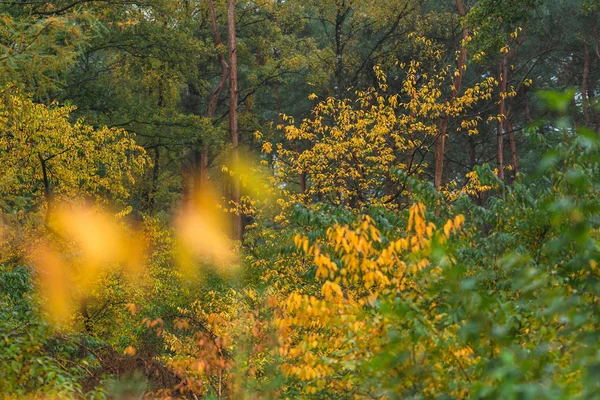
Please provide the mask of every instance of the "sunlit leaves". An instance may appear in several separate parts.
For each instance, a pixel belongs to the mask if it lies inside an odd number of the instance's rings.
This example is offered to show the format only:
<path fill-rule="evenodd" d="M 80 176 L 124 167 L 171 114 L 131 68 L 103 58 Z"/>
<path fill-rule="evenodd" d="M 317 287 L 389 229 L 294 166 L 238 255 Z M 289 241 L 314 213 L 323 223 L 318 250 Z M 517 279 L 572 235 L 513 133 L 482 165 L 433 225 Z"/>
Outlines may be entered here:
<path fill-rule="evenodd" d="M 381 356 L 380 352 L 390 344 L 391 335 L 397 316 L 383 311 L 382 304 L 391 305 L 400 298 L 414 312 L 425 330 L 425 337 L 417 346 L 424 351 L 434 344 L 444 343 L 451 355 L 445 368 L 463 368 L 474 361 L 473 350 L 459 345 L 449 345 L 453 330 L 439 330 L 435 325 L 447 315 L 438 313 L 432 299 L 425 300 L 420 297 L 427 286 L 438 280 L 442 270 L 439 266 L 432 266 L 429 259 L 434 241 L 448 240 L 452 233 L 459 233 L 465 220 L 461 214 L 447 221 L 442 232 L 426 219 L 424 204 L 416 203 L 410 209 L 406 235 L 394 240 L 384 238 L 371 217 L 366 216 L 353 227 L 335 225 L 327 230 L 326 236 L 312 245 L 306 237 L 298 236 L 294 239 L 296 247 L 311 258 L 316 266 L 315 277 L 321 284 L 320 293 L 304 294 L 302 289 L 295 290 L 282 303 L 282 316 L 273 322 L 281 331 L 283 341 L 278 353 L 287 357 L 281 368 L 285 375 L 306 382 L 303 390 L 306 394 L 355 388 L 364 385 L 369 379 L 366 359 Z M 431 390 L 442 383 L 431 382 Z M 361 370 L 363 375 L 355 375 L 356 370 Z M 419 308 L 428 303 L 428 309 Z"/>
<path fill-rule="evenodd" d="M 0 91 L 0 127 L 4 133 L 0 138 L 0 191 L 9 209 L 18 204 L 18 208 L 33 207 L 40 209 L 51 207 L 53 202 L 81 195 L 125 200 L 129 194 L 129 187 L 141 171 L 149 162 L 143 149 L 135 143 L 131 135 L 123 130 L 104 127 L 97 129 L 80 120 L 72 123 L 70 117 L 73 107 L 53 105 L 49 107 L 36 103 L 11 85 Z"/>
<path fill-rule="evenodd" d="M 292 198 L 305 202 L 311 198 L 318 197 L 334 204 L 344 205 L 352 208 L 371 205 L 394 206 L 406 183 L 400 181 L 394 171 L 401 169 L 410 175 L 422 173 L 425 159 L 417 160 L 416 155 L 429 150 L 439 132 L 439 120 L 446 116 L 461 122 L 457 130 L 465 130 L 475 135 L 481 118 L 467 118 L 467 113 L 477 102 L 490 99 L 497 82 L 491 77 L 466 89 L 462 95 L 449 98 L 445 97 L 450 67 L 445 67 L 431 75 L 424 73 L 421 62 L 413 61 L 406 65 L 401 65 L 405 73 L 400 93 L 389 93 L 388 80 L 383 70 L 378 67 L 373 68 L 378 80 L 377 87 L 356 92 L 356 101 L 328 98 L 318 103 L 313 110 L 312 117 L 304 120 L 297 126 L 288 118 L 289 125 L 285 127 L 285 138 L 292 146 L 278 146 L 274 165 L 278 172 L 277 179 L 288 186 L 294 180 L 305 179 L 305 193 L 296 194 L 290 190 Z M 271 151 L 270 144 L 266 144 L 266 149 Z"/>
<path fill-rule="evenodd" d="M 226 215 L 219 206 L 219 199 L 208 187 L 197 193 L 193 201 L 183 206 L 178 215 L 175 223 L 178 236 L 182 247 L 178 254 L 181 271 L 186 279 L 197 277 L 195 273 L 196 266 L 194 261 L 204 258 L 210 263 L 214 263 L 225 272 L 230 270 L 236 263 L 232 241 L 227 237 L 232 228 Z"/>
<path fill-rule="evenodd" d="M 129 232 L 110 214 L 88 207 L 62 205 L 56 212 L 50 223 L 54 235 L 41 243 L 33 244 L 31 250 L 31 260 L 36 267 L 39 287 L 46 299 L 47 310 L 52 319 L 59 324 L 66 324 L 85 300 L 110 273 L 122 273 L 127 277 L 140 282 L 144 254 L 141 239 L 133 232 Z"/>

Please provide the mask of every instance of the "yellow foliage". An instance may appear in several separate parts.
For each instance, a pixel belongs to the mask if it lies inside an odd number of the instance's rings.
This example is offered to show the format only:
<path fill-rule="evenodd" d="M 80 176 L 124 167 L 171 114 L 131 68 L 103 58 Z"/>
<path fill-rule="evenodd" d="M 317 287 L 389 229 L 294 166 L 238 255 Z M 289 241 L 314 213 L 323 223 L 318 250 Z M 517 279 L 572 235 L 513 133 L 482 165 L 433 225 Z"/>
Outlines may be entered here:
<path fill-rule="evenodd" d="M 417 307 L 420 290 L 414 283 L 422 279 L 435 281 L 440 272 L 440 266 L 431 265 L 430 258 L 432 239 L 441 240 L 460 230 L 464 223 L 464 217 L 459 215 L 447 221 L 441 233 L 432 223 L 426 221 L 424 204 L 416 203 L 410 207 L 406 236 L 390 241 L 384 245 L 381 239 L 381 234 L 370 217 L 366 216 L 353 228 L 346 226 L 336 226 L 329 229 L 324 240 L 311 245 L 306 237 L 297 234 L 294 240 L 296 247 L 312 260 L 317 269 L 316 278 L 321 282 L 320 295 L 314 295 L 311 288 L 304 294 L 302 289 L 296 289 L 280 302 L 279 314 L 273 323 L 280 333 L 280 345 L 277 352 L 285 358 L 281 370 L 285 375 L 307 382 L 306 390 L 312 393 L 321 390 L 334 391 L 352 383 L 353 370 L 360 365 L 362 358 L 373 357 L 385 344 L 388 330 L 393 329 L 393 324 L 384 316 L 362 318 L 381 301 L 388 301 L 398 296 Z M 454 334 L 451 326 L 441 332 L 434 325 L 445 315 L 436 313 L 435 302 L 427 309 L 415 309 L 433 338 L 444 338 Z M 447 361 L 455 367 L 473 363 L 471 348 L 453 348 L 451 358 Z M 419 343 L 417 352 L 425 352 L 436 346 L 433 341 Z"/>
<path fill-rule="evenodd" d="M 52 320 L 59 325 L 67 324 L 80 305 L 109 274 L 123 269 L 125 277 L 138 280 L 141 276 L 141 267 L 144 262 L 144 246 L 138 235 L 128 233 L 123 225 L 118 224 L 113 215 L 87 206 L 72 206 L 60 205 L 50 222 L 50 229 L 61 239 L 53 241 L 49 239 L 33 244 L 30 252 L 31 260 L 36 267 L 38 283 L 43 295 L 48 301 L 44 303 Z M 135 309 L 134 304 L 129 310 L 133 313 Z"/>
<path fill-rule="evenodd" d="M 188 279 L 196 277 L 194 259 L 195 257 L 206 258 L 209 262 L 213 262 L 224 272 L 234 272 L 230 268 L 237 264 L 232 242 L 227 236 L 227 232 L 230 232 L 230 223 L 225 213 L 218 209 L 219 199 L 208 186 L 197 193 L 193 202 L 183 206 L 178 215 L 175 222 L 176 231 L 182 248 L 178 253 L 179 263 L 183 276 Z"/>
<path fill-rule="evenodd" d="M 131 356 L 135 356 L 136 352 L 137 353 L 136 349 L 132 346 L 128 346 L 124 351 L 124 355 Z"/>
<path fill-rule="evenodd" d="M 0 90 L 0 130 L 12 133 L 0 136 L 0 195 L 8 202 L 15 201 L 19 197 L 27 197 L 23 193 L 34 193 L 33 205 L 39 208 L 43 205 L 49 206 L 51 201 L 68 200 L 81 195 L 89 195 L 101 199 L 100 194 L 119 201 L 125 200 L 129 197 L 128 185 L 135 183 L 135 178 L 149 162 L 142 147 L 138 146 L 129 133 L 124 130 L 104 127 L 95 129 L 81 120 L 71 123 L 70 116 L 75 107 L 53 105 L 49 107 L 35 103 L 12 86 Z"/>
<path fill-rule="evenodd" d="M 290 124 L 285 127 L 285 138 L 292 146 L 277 146 L 274 167 L 277 171 L 276 180 L 283 185 L 304 175 L 309 183 L 304 194 L 287 189 L 290 202 L 305 201 L 312 197 L 326 198 L 331 203 L 356 207 L 371 205 L 393 206 L 398 196 L 396 192 L 402 188 L 401 180 L 393 171 L 400 168 L 410 174 L 418 174 L 425 164 L 418 165 L 411 156 L 439 133 L 439 121 L 444 115 L 460 121 L 458 130 L 466 130 L 471 134 L 476 134 L 479 118 L 466 119 L 466 114 L 478 101 L 490 99 L 497 82 L 491 77 L 466 89 L 463 94 L 447 99 L 443 94 L 450 78 L 449 66 L 434 74 L 424 74 L 420 62 L 414 61 L 404 66 L 406 75 L 402 84 L 402 93 L 388 94 L 387 77 L 380 67 L 374 68 L 379 83 L 376 88 L 356 92 L 357 99 L 353 101 L 328 98 L 316 104 L 311 118 L 303 120 L 298 127 Z M 272 148 L 266 144 L 266 152 Z M 407 160 L 406 164 L 398 160 Z"/>

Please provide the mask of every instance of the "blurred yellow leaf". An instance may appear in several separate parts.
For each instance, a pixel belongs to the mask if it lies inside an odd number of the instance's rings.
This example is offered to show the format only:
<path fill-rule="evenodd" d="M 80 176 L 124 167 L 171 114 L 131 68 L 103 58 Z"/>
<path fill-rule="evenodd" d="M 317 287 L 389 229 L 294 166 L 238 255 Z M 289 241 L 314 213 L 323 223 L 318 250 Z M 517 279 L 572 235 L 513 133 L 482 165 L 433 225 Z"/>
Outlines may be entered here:
<path fill-rule="evenodd" d="M 178 254 L 181 273 L 188 279 L 196 277 L 192 263 L 195 258 L 204 258 L 222 268 L 229 267 L 236 263 L 233 246 L 226 233 L 229 229 L 228 217 L 218 207 L 218 197 L 207 187 L 196 194 L 194 201 L 184 206 L 180 211 L 175 222 L 177 235 L 182 249 Z"/>
<path fill-rule="evenodd" d="M 140 309 L 140 307 L 135 304 L 131 303 L 129 303 L 124 306 L 129 310 L 129 311 L 131 314 L 135 316 L 139 311 Z"/>
<path fill-rule="evenodd" d="M 124 350 L 124 354 L 128 356 L 134 356 L 136 354 L 136 350 L 133 346 L 129 346 Z"/>
<path fill-rule="evenodd" d="M 42 243 L 32 253 L 34 262 L 37 268 L 37 277 L 38 285 L 42 294 L 47 299 L 43 304 L 50 317 L 53 322 L 60 325 L 66 322 L 71 314 L 73 302 L 71 297 L 72 291 L 70 285 L 69 275 L 67 272 L 67 265 L 58 252 L 50 248 L 48 244 Z"/>

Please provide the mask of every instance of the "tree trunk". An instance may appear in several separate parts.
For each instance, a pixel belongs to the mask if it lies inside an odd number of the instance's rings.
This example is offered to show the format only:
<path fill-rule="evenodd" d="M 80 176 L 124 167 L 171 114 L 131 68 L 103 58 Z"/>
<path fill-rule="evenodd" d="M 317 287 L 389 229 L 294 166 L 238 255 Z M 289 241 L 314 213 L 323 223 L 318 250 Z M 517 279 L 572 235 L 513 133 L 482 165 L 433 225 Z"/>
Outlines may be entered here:
<path fill-rule="evenodd" d="M 486 152 L 487 144 L 485 139 L 487 138 L 483 137 L 482 139 L 481 146 L 481 155 L 480 160 L 486 161 L 488 156 L 487 156 Z M 478 193 L 478 203 L 481 207 L 485 207 L 487 198 L 487 193 L 488 192 L 484 191 Z"/>
<path fill-rule="evenodd" d="M 525 116 L 528 123 L 532 123 L 533 121 L 530 110 L 530 98 L 528 90 L 525 95 Z"/>
<path fill-rule="evenodd" d="M 596 131 L 600 133 L 600 120 L 597 113 L 594 109 L 596 103 L 595 98 L 595 92 L 594 79 L 588 82 L 588 102 L 590 105 L 590 115 Z M 590 63 L 594 62 L 590 59 Z"/>
<path fill-rule="evenodd" d="M 220 95 L 225 86 L 228 77 L 229 67 L 226 61 L 223 53 L 219 51 L 218 55 L 221 68 L 221 76 L 217 85 L 210 94 L 207 110 L 207 116 L 211 118 L 214 117 Z M 208 0 L 213 38 L 216 48 L 219 49 L 222 45 L 222 41 L 218 26 L 217 18 L 214 6 L 213 0 Z"/>
<path fill-rule="evenodd" d="M 446 148 L 445 143 L 449 121 L 449 117 L 447 114 L 440 125 L 440 131 L 435 143 L 435 165 L 434 186 L 437 188 L 442 185 L 444 172 L 444 159 Z M 462 42 L 457 63 L 457 73 L 452 80 L 452 92 L 450 102 L 452 102 L 458 95 L 461 86 L 463 73 L 466 67 L 467 57 L 467 50 Z M 461 19 L 467 14 L 462 0 L 456 0 L 456 3 Z M 462 40 L 466 41 L 470 35 L 467 28 L 463 27 L 462 34 Z"/>
<path fill-rule="evenodd" d="M 198 159 L 198 174 L 196 191 L 200 191 L 205 189 L 208 184 L 208 169 L 209 147 L 205 140 L 201 145 L 201 148 Z"/>
<path fill-rule="evenodd" d="M 238 132 L 238 125 L 237 110 L 238 98 L 237 75 L 237 58 L 236 39 L 235 16 L 235 0 L 228 0 L 228 43 L 229 65 L 229 117 L 231 149 L 231 162 L 235 169 L 239 166 Z M 240 213 L 233 213 L 232 235 L 233 239 L 241 241 L 243 236 L 242 217 Z M 239 176 L 239 171 L 237 171 L 238 175 L 234 175 L 231 184 L 231 201 L 237 206 L 239 206 L 241 195 Z"/>
<path fill-rule="evenodd" d="M 503 57 L 500 63 L 500 99 L 498 112 L 497 137 L 497 153 L 498 175 L 500 179 L 504 180 L 504 141 L 503 139 L 506 116 L 506 103 L 505 99 L 507 87 L 508 62 L 507 57 Z"/>
<path fill-rule="evenodd" d="M 299 189 L 301 194 L 305 194 L 307 190 L 307 183 L 306 174 L 305 172 L 301 172 L 299 176 Z"/>
<path fill-rule="evenodd" d="M 440 131 L 436 140 L 435 145 L 435 166 L 434 185 L 436 189 L 441 186 L 443 182 L 443 171 L 445 148 L 445 139 L 448 122 L 449 117 L 443 117 L 443 120 L 440 125 Z"/>
<path fill-rule="evenodd" d="M 219 99 L 224 88 L 227 82 L 229 72 L 229 68 L 224 55 L 220 50 L 223 44 L 218 27 L 218 22 L 213 0 L 208 0 L 209 11 L 214 43 L 218 51 L 218 56 L 221 69 L 221 76 L 218 82 L 209 95 L 206 116 L 211 119 L 214 118 L 217 108 Z M 208 182 L 209 150 L 209 142 L 205 139 L 198 142 L 197 147 L 194 152 L 195 170 L 193 179 L 195 194 L 202 190 L 207 186 Z"/>
<path fill-rule="evenodd" d="M 591 122 L 589 106 L 588 95 L 588 81 L 590 62 L 590 57 L 587 42 L 584 45 L 584 55 L 583 74 L 581 92 L 582 103 L 584 116 L 584 122 L 586 127 L 591 127 Z"/>
<path fill-rule="evenodd" d="M 512 104 L 509 104 L 506 108 L 506 114 L 505 125 L 508 135 L 511 152 L 513 172 L 513 176 L 516 177 L 516 175 L 520 170 L 517 148 L 515 131 L 510 119 Z"/>
<path fill-rule="evenodd" d="M 280 96 L 279 93 L 279 83 L 280 82 L 276 81 L 273 88 L 274 92 L 274 97 L 276 106 L 276 110 L 277 118 L 278 125 L 283 125 L 284 122 L 283 117 L 281 110 Z"/>
<path fill-rule="evenodd" d="M 507 102 L 506 100 L 508 81 L 508 65 L 509 61 L 516 53 L 518 49 L 524 41 L 526 36 L 526 29 L 524 29 L 520 39 L 513 49 L 511 49 L 501 62 L 501 86 L 500 113 L 501 115 L 499 123 L 499 127 L 502 134 L 508 133 L 509 144 L 511 152 L 511 158 L 513 171 L 513 175 L 516 179 L 516 174 L 520 171 L 520 167 L 517 148 L 515 131 L 510 120 L 511 110 L 513 101 Z M 526 100 L 526 108 L 525 112 L 528 118 L 530 118 L 529 113 L 527 93 L 525 92 Z M 499 176 L 504 179 L 504 172 L 502 169 L 502 173 Z M 501 152 L 502 162 L 504 149 L 502 147 Z M 521 84 L 518 84 L 516 90 L 518 92 Z M 504 141 L 502 136 L 501 141 L 502 146 Z"/>
<path fill-rule="evenodd" d="M 444 156 L 444 165 L 443 178 L 443 182 L 450 182 L 451 180 L 451 166 L 452 168 L 451 162 L 449 158 Z"/>
<path fill-rule="evenodd" d="M 51 214 L 53 209 L 54 199 L 54 194 L 52 186 L 48 175 L 47 166 L 46 162 L 49 160 L 43 157 L 41 153 L 38 153 L 38 157 L 41 164 L 43 178 L 44 192 L 44 196 L 46 203 L 45 225 L 48 227 L 49 225 Z"/>
<path fill-rule="evenodd" d="M 336 58 L 334 74 L 335 81 L 334 94 L 337 98 L 341 98 L 343 95 L 343 54 L 344 48 L 343 37 L 343 26 L 350 10 L 350 8 L 345 6 L 345 2 L 342 2 L 338 7 L 335 22 L 335 30 L 334 34 L 335 44 L 335 54 Z"/>

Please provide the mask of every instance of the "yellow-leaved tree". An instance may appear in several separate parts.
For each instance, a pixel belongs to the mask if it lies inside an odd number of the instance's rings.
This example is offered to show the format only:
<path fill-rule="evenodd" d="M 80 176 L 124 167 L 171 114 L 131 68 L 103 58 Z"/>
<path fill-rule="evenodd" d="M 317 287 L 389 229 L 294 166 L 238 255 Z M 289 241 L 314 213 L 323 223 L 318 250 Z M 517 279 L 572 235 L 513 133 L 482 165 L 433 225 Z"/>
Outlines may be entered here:
<path fill-rule="evenodd" d="M 5 234 L 0 260 L 17 259 L 35 263 L 42 283 L 40 287 L 51 301 L 47 302 L 59 319 L 65 319 L 71 306 L 75 304 L 70 299 L 77 290 L 67 284 L 71 279 L 81 283 L 82 292 L 89 291 L 89 284 L 96 279 L 96 271 L 104 267 L 115 258 L 123 258 L 116 249 L 127 245 L 115 222 L 82 208 L 83 204 L 112 202 L 123 207 L 137 176 L 149 162 L 143 148 L 137 145 L 131 135 L 124 130 L 105 127 L 96 128 L 87 124 L 81 119 L 72 121 L 71 114 L 75 107 L 56 104 L 46 105 L 37 103 L 14 86 L 8 85 L 0 90 L 0 224 Z M 75 270 L 64 267 L 68 263 L 59 257 L 58 248 L 65 250 L 74 239 L 80 241 L 87 269 Z M 72 255 L 68 258 L 74 263 Z"/>
<path fill-rule="evenodd" d="M 282 359 L 281 371 L 297 385 L 297 390 L 306 395 L 321 393 L 328 395 L 355 394 L 355 398 L 388 398 L 388 390 L 409 391 L 413 387 L 430 394 L 442 392 L 461 396 L 460 381 L 469 379 L 464 370 L 477 362 L 471 349 L 455 341 L 457 325 L 446 324 L 441 329 L 439 322 L 446 315 L 437 309 L 436 299 L 423 295 L 441 279 L 444 268 L 451 268 L 452 261 L 446 257 L 436 258 L 433 251 L 463 229 L 464 217 L 460 215 L 448 220 L 441 229 L 427 221 L 423 204 L 417 203 L 410 208 L 408 225 L 404 234 L 395 239 L 384 238 L 371 217 L 365 216 L 354 226 L 339 225 L 329 228 L 324 238 L 312 243 L 304 236 L 298 235 L 295 240 L 297 246 L 312 262 L 316 269 L 317 291 L 314 285 L 299 286 L 281 300 L 274 323 L 278 330 L 280 343 L 278 351 Z M 404 357 L 403 367 L 392 369 L 375 367 L 374 362 L 384 366 L 390 358 Z M 398 386 L 394 390 L 387 386 L 387 380 Z M 421 370 L 422 376 L 410 375 Z"/>
<path fill-rule="evenodd" d="M 144 149 L 137 145 L 129 133 L 123 130 L 105 127 L 96 128 L 87 124 L 81 119 L 73 121 L 71 115 L 75 107 L 55 104 L 47 106 L 34 101 L 15 87 L 9 85 L 0 90 L 0 210 L 7 214 L 36 210 L 45 211 L 47 221 L 55 203 L 79 197 L 120 201 L 127 199 L 136 177 L 148 163 Z"/>
<path fill-rule="evenodd" d="M 356 100 L 328 98 L 318 103 L 313 110 L 312 117 L 302 121 L 299 126 L 289 125 L 285 127 L 285 139 L 293 145 L 278 144 L 275 158 L 276 178 L 286 184 L 294 202 L 298 200 L 306 203 L 313 199 L 353 208 L 371 205 L 394 206 L 400 204 L 399 198 L 407 193 L 406 181 L 394 172 L 401 169 L 408 175 L 420 174 L 427 165 L 427 155 L 433 148 L 437 138 L 445 133 L 441 131 L 440 120 L 447 116 L 457 123 L 457 131 L 468 130 L 468 134 L 476 134 L 480 117 L 468 113 L 478 101 L 490 99 L 497 83 L 494 78 L 487 78 L 464 90 L 461 95 L 447 96 L 448 88 L 451 84 L 452 70 L 447 66 L 432 74 L 426 73 L 422 64 L 416 60 L 407 65 L 400 65 L 405 70 L 400 92 L 391 94 L 386 75 L 380 68 L 374 68 L 378 79 L 378 86 L 369 90 L 356 92 Z M 299 178 L 301 189 L 297 195 L 291 184 Z M 271 145 L 265 145 L 263 151 L 271 151 Z"/>

